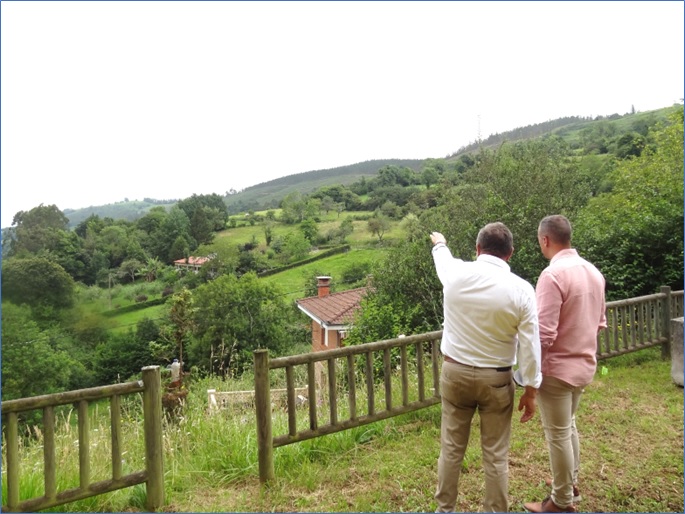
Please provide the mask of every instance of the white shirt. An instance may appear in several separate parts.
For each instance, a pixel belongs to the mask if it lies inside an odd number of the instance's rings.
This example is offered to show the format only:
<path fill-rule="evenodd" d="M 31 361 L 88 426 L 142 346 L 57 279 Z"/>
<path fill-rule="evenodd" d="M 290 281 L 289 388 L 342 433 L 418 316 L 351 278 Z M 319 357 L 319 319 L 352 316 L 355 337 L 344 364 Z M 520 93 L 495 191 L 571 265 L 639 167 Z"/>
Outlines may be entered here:
<path fill-rule="evenodd" d="M 509 265 L 503 260 L 495 256 L 482 254 L 473 263 L 454 258 L 445 244 L 439 243 L 433 247 L 432 253 L 438 277 L 443 285 L 444 301 L 444 325 L 441 347 L 442 353 L 463 364 L 485 368 L 507 367 L 516 364 L 518 358 L 522 378 L 521 385 L 538 388 L 542 382 L 540 354 L 540 343 L 535 293 L 532 285 L 510 271 Z"/>

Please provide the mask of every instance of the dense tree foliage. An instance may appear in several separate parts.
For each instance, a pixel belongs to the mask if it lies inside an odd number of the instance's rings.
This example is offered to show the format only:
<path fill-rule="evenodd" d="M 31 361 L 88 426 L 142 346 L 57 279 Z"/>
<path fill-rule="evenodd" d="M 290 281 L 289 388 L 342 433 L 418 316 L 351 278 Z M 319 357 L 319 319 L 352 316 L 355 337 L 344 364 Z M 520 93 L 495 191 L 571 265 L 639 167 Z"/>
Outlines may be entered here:
<path fill-rule="evenodd" d="M 83 363 L 77 360 L 65 343 L 67 336 L 57 328 L 42 327 L 35 321 L 29 308 L 5 302 L 2 309 L 2 399 L 7 400 L 57 392 L 72 388 L 84 387 L 91 384 L 83 383 L 82 378 L 86 373 Z"/>
<path fill-rule="evenodd" d="M 61 309 L 71 307 L 74 301 L 74 281 L 60 265 L 43 258 L 11 259 L 2 263 L 2 286 L 3 298 L 19 305 L 25 304 L 35 308 L 52 309 Z"/>
<path fill-rule="evenodd" d="M 590 260 L 594 262 L 607 278 L 608 297 L 615 299 L 650 294 L 661 284 L 683 289 L 683 111 L 679 110 L 673 124 L 654 133 L 655 147 L 634 158 L 622 161 L 610 175 L 609 180 L 613 185 L 610 192 L 603 193 L 590 200 L 579 216 L 574 231 L 576 244 Z"/>
<path fill-rule="evenodd" d="M 189 347 L 188 353 L 193 364 L 202 368 L 222 375 L 240 373 L 253 362 L 252 352 L 258 348 L 268 348 L 276 354 L 283 351 L 292 342 L 289 336 L 289 324 L 288 315 L 289 309 L 283 301 L 281 292 L 271 285 L 259 281 L 255 273 L 248 273 L 239 278 L 232 275 L 226 275 L 197 288 L 194 293 L 194 337 Z"/>

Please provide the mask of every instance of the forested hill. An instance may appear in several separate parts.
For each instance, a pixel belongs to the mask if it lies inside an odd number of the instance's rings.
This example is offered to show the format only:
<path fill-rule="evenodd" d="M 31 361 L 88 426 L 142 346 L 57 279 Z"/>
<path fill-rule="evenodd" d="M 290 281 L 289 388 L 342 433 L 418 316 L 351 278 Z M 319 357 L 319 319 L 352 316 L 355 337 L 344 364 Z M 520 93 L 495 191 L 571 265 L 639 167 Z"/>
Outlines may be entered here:
<path fill-rule="evenodd" d="M 555 119 L 491 135 L 485 139 L 470 143 L 444 159 L 448 162 L 457 161 L 460 157 L 483 148 L 493 148 L 507 141 L 511 142 L 553 135 L 561 137 L 574 148 L 586 147 L 586 151 L 603 153 L 608 150 L 601 148 L 601 141 L 610 136 L 632 132 L 645 135 L 648 128 L 661 121 L 666 122 L 669 115 L 678 105 L 655 110 L 621 115 L 617 114 L 592 118 L 572 116 Z M 377 159 L 335 168 L 297 173 L 252 186 L 238 192 L 232 191 L 223 197 L 230 213 L 277 208 L 284 197 L 292 192 L 309 193 L 326 186 L 335 185 L 350 185 L 362 179 L 377 176 L 378 170 L 388 165 L 409 168 L 420 172 L 426 161 L 418 159 Z M 71 209 L 64 211 L 70 222 L 72 228 L 92 214 L 132 221 L 142 216 L 153 206 L 162 204 L 169 208 L 176 202 L 147 199 L 141 202 L 128 200 L 102 206 L 93 206 L 83 209 Z M 216 184 L 216 191 L 225 191 L 225 184 Z M 598 147 L 593 149 L 587 148 L 593 145 Z M 438 159 L 443 156 L 434 156 Z"/>
<path fill-rule="evenodd" d="M 425 161 L 417 159 L 410 160 L 404 159 L 379 159 L 328 169 L 311 171 L 290 175 L 252 186 L 234 194 L 228 195 L 225 199 L 229 212 L 235 213 L 255 209 L 277 208 L 281 200 L 290 193 L 295 192 L 308 193 L 313 192 L 325 186 L 336 185 L 349 185 L 358 181 L 363 177 L 371 178 L 377 175 L 379 169 L 389 166 L 407 167 L 419 172 Z"/>

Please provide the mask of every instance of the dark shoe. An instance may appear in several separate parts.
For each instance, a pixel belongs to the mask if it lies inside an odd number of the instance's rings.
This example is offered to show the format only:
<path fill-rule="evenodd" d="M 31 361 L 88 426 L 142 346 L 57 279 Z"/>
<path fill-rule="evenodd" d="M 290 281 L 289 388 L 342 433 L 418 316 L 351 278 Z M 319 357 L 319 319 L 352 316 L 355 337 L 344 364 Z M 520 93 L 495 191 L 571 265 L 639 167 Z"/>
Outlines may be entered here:
<path fill-rule="evenodd" d="M 559 513 L 563 512 L 572 513 L 578 512 L 577 511 L 574 505 L 564 508 L 559 507 L 552 501 L 551 497 L 548 497 L 541 502 L 532 502 L 524 504 L 524 508 L 530 512 L 535 513 Z"/>
<path fill-rule="evenodd" d="M 573 503 L 579 503 L 582 499 L 582 497 L 577 486 L 574 483 L 573 488 L 573 500 L 572 498 Z M 551 487 L 553 482 L 553 480 L 549 478 L 548 477 L 545 481 L 546 486 Z"/>

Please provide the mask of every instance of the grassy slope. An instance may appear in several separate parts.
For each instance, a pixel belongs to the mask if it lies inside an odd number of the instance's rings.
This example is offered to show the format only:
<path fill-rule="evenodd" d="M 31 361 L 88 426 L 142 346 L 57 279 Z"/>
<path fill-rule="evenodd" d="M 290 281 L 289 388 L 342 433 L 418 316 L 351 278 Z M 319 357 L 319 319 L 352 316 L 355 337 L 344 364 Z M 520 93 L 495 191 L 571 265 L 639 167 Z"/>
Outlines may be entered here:
<path fill-rule="evenodd" d="M 189 407 L 182 418 L 167 427 L 164 437 L 165 512 L 433 512 L 439 448 L 440 409 L 438 405 L 415 413 L 275 449 L 275 480 L 266 489 L 259 484 L 253 414 L 248 411 L 226 411 L 212 417 L 206 414 L 206 389 L 235 390 L 248 388 L 250 382 L 235 384 L 213 377 L 190 385 Z M 581 439 L 582 462 L 580 484 L 583 500 L 579 507 L 585 512 L 683 512 L 683 389 L 671 383 L 670 362 L 661 360 L 659 347 L 600 362 L 609 369 L 607 374 L 598 373 L 583 397 L 577 418 Z M 543 499 L 548 492 L 543 480 L 549 476 L 549 461 L 538 412 L 530 423 L 520 424 L 515 411 L 509 461 L 510 511 L 523 512 L 523 502 Z M 476 415 L 463 467 L 456 511 L 473 512 L 480 510 L 484 482 L 479 441 L 479 421 Z M 95 499 L 66 505 L 56 511 L 143 511 L 144 488 L 138 486 Z M 41 445 L 28 448 L 26 473 L 33 477 L 36 490 L 40 490 L 41 466 L 31 464 L 42 457 Z M 134 447 L 126 457 L 126 467 L 137 468 L 143 457 L 142 447 Z M 73 433 L 64 436 L 71 460 L 78 462 Z M 97 461 L 97 472 L 106 475 L 112 471 Z M 21 482 L 28 487 L 31 477 Z M 107 452 L 105 443 L 99 451 Z M 92 443 L 101 444 L 97 436 Z"/>
<path fill-rule="evenodd" d="M 335 434 L 317 450 L 298 457 L 284 456 L 284 449 L 275 451 L 277 480 L 269 489 L 260 489 L 256 476 L 221 484 L 197 483 L 169 496 L 170 507 L 179 511 L 235 511 L 380 512 L 433 511 L 436 505 L 432 497 L 437 479 L 436 464 L 439 451 L 439 407 L 435 406 L 418 416 L 404 415 L 402 423 L 383 423 L 381 428 L 368 428 L 368 441 L 361 429 L 357 435 L 359 442 L 353 446 L 331 451 L 328 445 L 335 447 Z M 584 512 L 683 512 L 683 390 L 673 385 L 670 378 L 670 362 L 659 360 L 657 348 L 599 364 L 609 367 L 608 375 L 598 376 L 586 390 L 577 419 L 581 437 L 582 466 L 580 487 L 584 499 L 580 506 Z M 547 452 L 538 413 L 531 423 L 520 424 L 515 413 L 510 456 L 510 511 L 523 511 L 522 504 L 527 501 L 540 500 L 548 494 L 543 481 L 549 474 Z M 483 493 L 483 475 L 478 437 L 479 423 L 475 417 L 472 436 L 464 463 L 457 511 L 470 512 L 479 511 Z"/>

